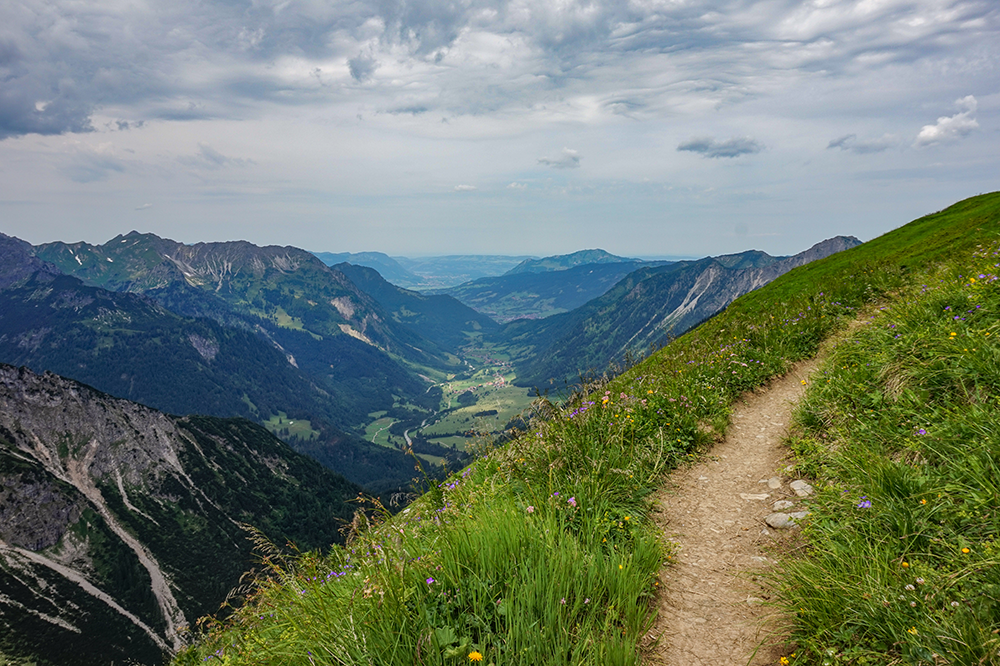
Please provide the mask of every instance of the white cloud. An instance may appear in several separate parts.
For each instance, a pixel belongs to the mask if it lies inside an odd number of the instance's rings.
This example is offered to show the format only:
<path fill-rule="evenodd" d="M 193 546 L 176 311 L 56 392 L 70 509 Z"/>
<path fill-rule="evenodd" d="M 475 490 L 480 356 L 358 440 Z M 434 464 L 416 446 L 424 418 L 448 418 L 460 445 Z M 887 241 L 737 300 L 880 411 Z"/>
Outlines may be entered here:
<path fill-rule="evenodd" d="M 135 208 L 134 210 L 138 211 L 145 210 L 150 208 L 154 205 L 150 203 L 143 203 Z"/>
<path fill-rule="evenodd" d="M 561 154 L 553 157 L 546 157 L 538 158 L 538 163 L 549 167 L 558 169 L 577 168 L 580 166 L 581 156 L 577 150 L 568 148 L 564 148 Z"/>
<path fill-rule="evenodd" d="M 454 187 L 455 192 L 466 192 L 475 191 L 478 189 L 476 186 L 468 184 L 459 184 Z"/>
<path fill-rule="evenodd" d="M 955 105 L 960 111 L 954 115 L 939 117 L 934 125 L 924 125 L 918 134 L 915 144 L 919 146 L 927 146 L 939 143 L 956 141 L 978 129 L 979 125 L 974 116 L 978 106 L 976 98 L 972 94 L 955 101 Z"/>

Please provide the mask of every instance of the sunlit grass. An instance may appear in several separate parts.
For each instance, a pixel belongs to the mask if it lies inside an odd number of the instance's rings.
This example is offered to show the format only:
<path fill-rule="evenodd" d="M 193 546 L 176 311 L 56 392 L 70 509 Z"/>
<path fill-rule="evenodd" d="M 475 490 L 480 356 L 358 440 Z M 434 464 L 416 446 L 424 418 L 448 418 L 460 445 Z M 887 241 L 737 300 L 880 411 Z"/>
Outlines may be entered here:
<path fill-rule="evenodd" d="M 820 343 L 881 302 L 887 308 L 839 346 L 811 386 L 800 416 L 801 432 L 794 442 L 800 468 L 818 476 L 806 557 L 787 567 L 778 583 L 792 618 L 800 663 L 989 663 L 996 658 L 1000 589 L 997 546 L 1000 419 L 996 414 L 1000 351 L 995 288 L 985 269 L 994 257 L 974 257 L 969 247 L 995 233 L 1000 197 L 990 194 L 918 222 L 876 241 L 786 274 L 610 382 L 597 382 L 560 405 L 538 399 L 526 431 L 479 447 L 483 457 L 427 492 L 399 516 L 359 512 L 348 547 L 285 559 L 273 553 L 267 561 L 271 576 L 261 578 L 245 605 L 176 659 L 177 664 L 459 664 L 481 658 L 484 664 L 639 664 L 641 638 L 654 621 L 657 575 L 669 551 L 649 519 L 650 496 L 679 462 L 691 458 L 727 429 L 731 402 L 817 352 Z"/>

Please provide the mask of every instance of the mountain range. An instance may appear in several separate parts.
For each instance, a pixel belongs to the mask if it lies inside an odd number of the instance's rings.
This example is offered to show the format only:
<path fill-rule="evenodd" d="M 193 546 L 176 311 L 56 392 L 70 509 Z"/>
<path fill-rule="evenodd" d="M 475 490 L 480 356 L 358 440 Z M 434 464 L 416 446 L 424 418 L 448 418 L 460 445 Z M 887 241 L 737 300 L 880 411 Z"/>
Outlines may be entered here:
<path fill-rule="evenodd" d="M 71 380 L 0 363 L 0 626 L 0 658 L 25 658 L 36 664 L 106 665 L 110 663 L 156 664 L 190 639 L 189 625 L 202 616 L 216 611 L 252 563 L 252 543 L 242 525 L 249 524 L 278 546 L 290 541 L 303 549 L 320 548 L 343 540 L 340 530 L 354 512 L 347 501 L 356 498 L 360 488 L 292 450 L 261 427 L 243 419 L 170 416 L 129 401 L 115 398 Z"/>
<path fill-rule="evenodd" d="M 359 437 L 376 414 L 424 460 L 459 463 L 461 453 L 409 433 L 451 409 L 441 387 L 464 376 L 471 385 L 476 369 L 494 373 L 511 359 L 519 387 L 545 387 L 642 351 L 714 315 L 737 297 L 797 266 L 858 244 L 856 238 L 833 238 L 791 258 L 754 251 L 696 261 L 644 262 L 593 250 L 542 259 L 508 258 L 504 276 L 480 277 L 443 294 L 417 292 L 392 284 L 370 267 L 341 262 L 330 266 L 304 250 L 239 242 L 189 245 L 134 231 L 101 245 L 53 243 L 37 246 L 0 234 L 0 607 L 0 657 L 22 656 L 41 664 L 101 664 L 128 659 L 153 665 L 185 641 L 184 626 L 217 608 L 249 565 L 251 543 L 240 526 L 249 522 L 272 541 L 316 549 L 337 541 L 361 486 L 385 493 L 409 487 L 415 462 L 406 452 Z M 501 325 L 485 310 L 492 309 L 521 318 Z M 463 392 L 459 404 L 478 400 L 474 391 Z M 282 434 L 295 451 L 260 425 Z"/>
<path fill-rule="evenodd" d="M 558 385 L 578 380 L 581 375 L 603 374 L 611 364 L 624 362 L 630 355 L 640 357 L 717 313 L 738 297 L 764 285 L 793 268 L 861 244 L 857 238 L 839 236 L 819 243 L 805 251 L 790 257 L 776 258 L 759 251 L 640 268 L 630 273 L 604 294 L 569 312 L 537 320 L 516 320 L 505 326 L 490 338 L 509 354 L 518 370 L 517 384 L 530 387 Z"/>

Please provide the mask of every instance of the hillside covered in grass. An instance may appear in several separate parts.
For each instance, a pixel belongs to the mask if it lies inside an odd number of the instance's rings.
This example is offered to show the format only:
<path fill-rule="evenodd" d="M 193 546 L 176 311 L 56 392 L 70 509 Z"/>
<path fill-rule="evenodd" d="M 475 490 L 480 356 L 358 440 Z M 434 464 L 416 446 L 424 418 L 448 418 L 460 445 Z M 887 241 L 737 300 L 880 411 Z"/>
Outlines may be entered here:
<path fill-rule="evenodd" d="M 649 519 L 650 499 L 666 472 L 708 445 L 727 428 L 730 406 L 743 392 L 765 384 L 835 334 L 843 336 L 820 378 L 810 383 L 794 444 L 800 469 L 815 476 L 820 492 L 804 531 L 808 544 L 799 560 L 786 560 L 775 582 L 790 613 L 795 663 L 989 663 L 996 659 L 999 580 L 997 572 L 998 447 L 996 413 L 1000 327 L 996 253 L 1000 239 L 1000 193 L 967 200 L 857 247 L 788 272 L 609 383 L 593 385 L 561 406 L 537 401 L 529 429 L 502 443 L 483 445 L 483 456 L 393 518 L 357 516 L 349 542 L 326 553 L 288 557 L 262 550 L 271 569 L 228 622 L 212 625 L 197 645 L 177 656 L 174 663 L 277 664 L 638 664 L 669 550 Z"/>

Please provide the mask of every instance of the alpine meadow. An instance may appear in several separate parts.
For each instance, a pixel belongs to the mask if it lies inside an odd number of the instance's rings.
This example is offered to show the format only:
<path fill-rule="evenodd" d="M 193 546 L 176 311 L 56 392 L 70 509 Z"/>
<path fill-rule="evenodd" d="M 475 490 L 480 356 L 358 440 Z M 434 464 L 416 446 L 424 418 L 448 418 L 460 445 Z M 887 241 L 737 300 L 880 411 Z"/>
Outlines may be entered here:
<path fill-rule="evenodd" d="M 973 197 L 873 240 L 797 268 L 736 300 L 724 310 L 621 374 L 588 384 L 560 403 L 536 398 L 521 430 L 479 442 L 475 461 L 427 490 L 396 516 L 376 504 L 356 513 L 344 545 L 301 554 L 261 540 L 258 552 L 264 569 L 226 619 L 204 622 L 196 644 L 174 657 L 175 664 L 642 664 L 657 598 L 677 554 L 653 525 L 651 497 L 669 470 L 706 453 L 726 432 L 732 407 L 748 391 L 760 390 L 794 363 L 829 348 L 819 369 L 810 379 L 787 440 L 796 473 L 807 476 L 817 492 L 806 501 L 799 546 L 772 553 L 778 562 L 768 575 L 786 646 L 781 664 L 986 664 L 1000 661 L 1000 485 L 1000 381 L 1000 192 Z"/>

